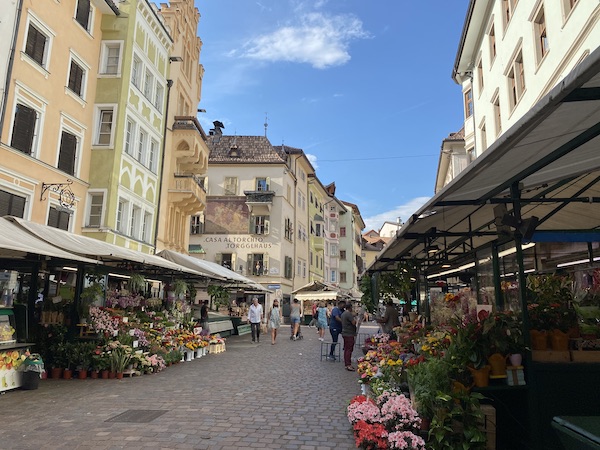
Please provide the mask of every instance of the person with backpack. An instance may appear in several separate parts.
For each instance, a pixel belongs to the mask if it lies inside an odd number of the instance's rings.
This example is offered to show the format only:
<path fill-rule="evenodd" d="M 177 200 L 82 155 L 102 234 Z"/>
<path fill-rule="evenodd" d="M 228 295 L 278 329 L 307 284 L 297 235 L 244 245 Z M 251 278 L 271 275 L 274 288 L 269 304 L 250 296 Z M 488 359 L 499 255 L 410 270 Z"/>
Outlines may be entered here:
<path fill-rule="evenodd" d="M 341 316 L 346 304 L 345 300 L 340 300 L 337 306 L 333 308 L 329 322 L 329 328 L 332 339 L 330 353 L 327 359 L 331 361 L 335 361 L 335 349 L 338 344 L 338 337 L 342 331 L 342 327 Z"/>

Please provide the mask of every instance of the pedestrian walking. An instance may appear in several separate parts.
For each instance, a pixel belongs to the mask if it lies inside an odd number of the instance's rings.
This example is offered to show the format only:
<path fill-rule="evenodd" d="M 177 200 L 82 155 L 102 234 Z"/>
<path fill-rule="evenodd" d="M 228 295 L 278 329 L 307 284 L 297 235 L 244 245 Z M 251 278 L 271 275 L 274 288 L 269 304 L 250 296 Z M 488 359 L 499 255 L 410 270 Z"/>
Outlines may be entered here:
<path fill-rule="evenodd" d="M 340 300 L 337 306 L 332 309 L 330 318 L 329 323 L 329 328 L 332 339 L 332 343 L 328 360 L 335 361 L 335 349 L 338 344 L 338 337 L 342 330 L 342 326 L 341 317 L 343 311 L 346 304 L 344 300 Z"/>
<path fill-rule="evenodd" d="M 316 326 L 318 331 L 319 339 L 320 341 L 324 341 L 324 334 L 327 327 L 327 310 L 325 307 L 324 302 L 320 302 L 316 310 L 316 314 L 317 322 Z"/>
<path fill-rule="evenodd" d="M 301 311 L 300 307 L 299 300 L 295 298 L 291 306 L 290 311 L 290 320 L 292 328 L 292 339 L 295 340 L 297 339 L 300 325 L 301 315 Z"/>
<path fill-rule="evenodd" d="M 282 321 L 281 310 L 279 306 L 279 302 L 276 298 L 273 303 L 273 306 L 270 311 L 268 317 L 269 323 L 269 327 L 271 331 L 272 345 L 276 344 L 277 333 Z"/>
<path fill-rule="evenodd" d="M 262 305 L 260 305 L 257 297 L 253 297 L 252 304 L 249 309 L 248 314 L 248 321 L 251 326 L 251 330 L 252 342 L 260 342 L 260 325 L 263 319 L 263 310 Z"/>
<path fill-rule="evenodd" d="M 317 316 L 318 302 L 314 301 L 312 305 L 312 318 L 310 322 L 309 323 L 309 328 L 312 328 L 313 326 L 317 326 L 318 317 Z"/>
<path fill-rule="evenodd" d="M 368 312 L 365 306 L 361 305 L 358 312 L 357 319 L 357 334 L 359 333 L 360 327 L 363 322 L 368 322 L 369 316 Z"/>
<path fill-rule="evenodd" d="M 346 306 L 345 310 L 342 314 L 341 318 L 342 328 L 342 335 L 344 343 L 344 362 L 346 370 L 351 371 L 355 371 L 351 359 L 355 343 L 355 339 L 357 332 L 357 319 L 352 310 L 352 304 L 349 302 Z"/>

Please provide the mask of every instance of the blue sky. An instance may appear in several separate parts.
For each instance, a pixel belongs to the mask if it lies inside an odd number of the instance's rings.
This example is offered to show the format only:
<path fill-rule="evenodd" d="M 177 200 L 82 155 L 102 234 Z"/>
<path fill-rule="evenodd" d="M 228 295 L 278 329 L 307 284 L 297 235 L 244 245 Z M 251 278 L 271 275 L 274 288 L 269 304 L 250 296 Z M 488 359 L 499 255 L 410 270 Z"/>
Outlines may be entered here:
<path fill-rule="evenodd" d="M 448 134 L 460 130 L 463 121 L 461 88 L 450 77 L 469 0 L 305 0 L 195 0 L 201 15 L 198 33 L 203 42 L 201 61 L 205 69 L 200 107 L 207 110 L 198 117 L 206 131 L 212 127 L 212 121 L 219 120 L 225 124 L 225 134 L 264 135 L 265 113 L 268 117 L 267 136 L 273 145 L 285 144 L 303 149 L 311 159 L 323 184 L 336 183 L 338 199 L 357 204 L 366 223 L 366 231 L 380 228 L 384 221 L 405 220 L 432 196 L 441 142 Z"/>

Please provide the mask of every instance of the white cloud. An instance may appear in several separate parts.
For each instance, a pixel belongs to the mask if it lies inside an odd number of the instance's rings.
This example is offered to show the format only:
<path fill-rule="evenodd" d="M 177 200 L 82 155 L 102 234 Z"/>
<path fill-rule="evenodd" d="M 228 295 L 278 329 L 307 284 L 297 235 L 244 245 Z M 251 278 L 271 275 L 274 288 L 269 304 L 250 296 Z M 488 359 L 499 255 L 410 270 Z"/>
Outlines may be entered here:
<path fill-rule="evenodd" d="M 334 66 L 343 65 L 351 59 L 348 48 L 351 41 L 368 37 L 368 33 L 363 30 L 361 20 L 352 15 L 342 15 L 332 16 L 316 12 L 300 15 L 298 23 L 284 26 L 270 33 L 258 36 L 250 40 L 240 52 L 242 56 L 252 59 L 271 62 L 282 61 L 301 63 L 307 63 L 318 69 L 323 69 Z"/>
<path fill-rule="evenodd" d="M 318 168 L 317 160 L 317 156 L 315 155 L 306 153 L 306 156 L 309 161 L 315 170 L 319 169 Z"/>
<path fill-rule="evenodd" d="M 406 222 L 412 214 L 413 214 L 427 202 L 431 197 L 418 197 L 411 200 L 404 205 L 400 205 L 389 211 L 384 212 L 367 218 L 363 218 L 365 222 L 365 230 L 368 231 L 372 229 L 378 231 L 386 221 L 392 222 L 396 222 L 399 216 L 403 222 Z"/>

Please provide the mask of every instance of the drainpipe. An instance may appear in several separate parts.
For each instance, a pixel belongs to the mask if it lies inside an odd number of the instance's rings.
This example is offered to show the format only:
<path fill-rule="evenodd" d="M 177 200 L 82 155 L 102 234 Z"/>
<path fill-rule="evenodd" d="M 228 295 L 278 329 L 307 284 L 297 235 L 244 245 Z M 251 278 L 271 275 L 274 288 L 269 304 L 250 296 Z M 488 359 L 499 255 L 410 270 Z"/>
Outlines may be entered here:
<path fill-rule="evenodd" d="M 165 155 L 167 136 L 166 137 L 167 130 L 168 116 L 170 95 L 170 91 L 173 84 L 173 80 L 169 79 L 167 81 L 167 92 L 164 117 L 163 139 L 161 160 L 158 189 L 158 202 L 156 210 L 155 228 L 154 245 L 154 252 L 156 255 L 156 250 L 159 226 L 160 211 L 162 190 L 162 186 L 164 182 L 164 177 L 163 170 L 164 172 Z"/>
<path fill-rule="evenodd" d="M 16 42 L 19 29 L 20 21 L 21 17 L 23 0 L 18 0 L 18 4 L 14 29 L 12 42 L 12 46 L 10 51 L 10 55 L 7 68 L 6 78 L 3 96 L 2 101 L 2 109 L 0 112 L 0 142 L 2 141 L 1 136 L 3 128 L 5 117 L 10 82 L 16 49 Z"/>

